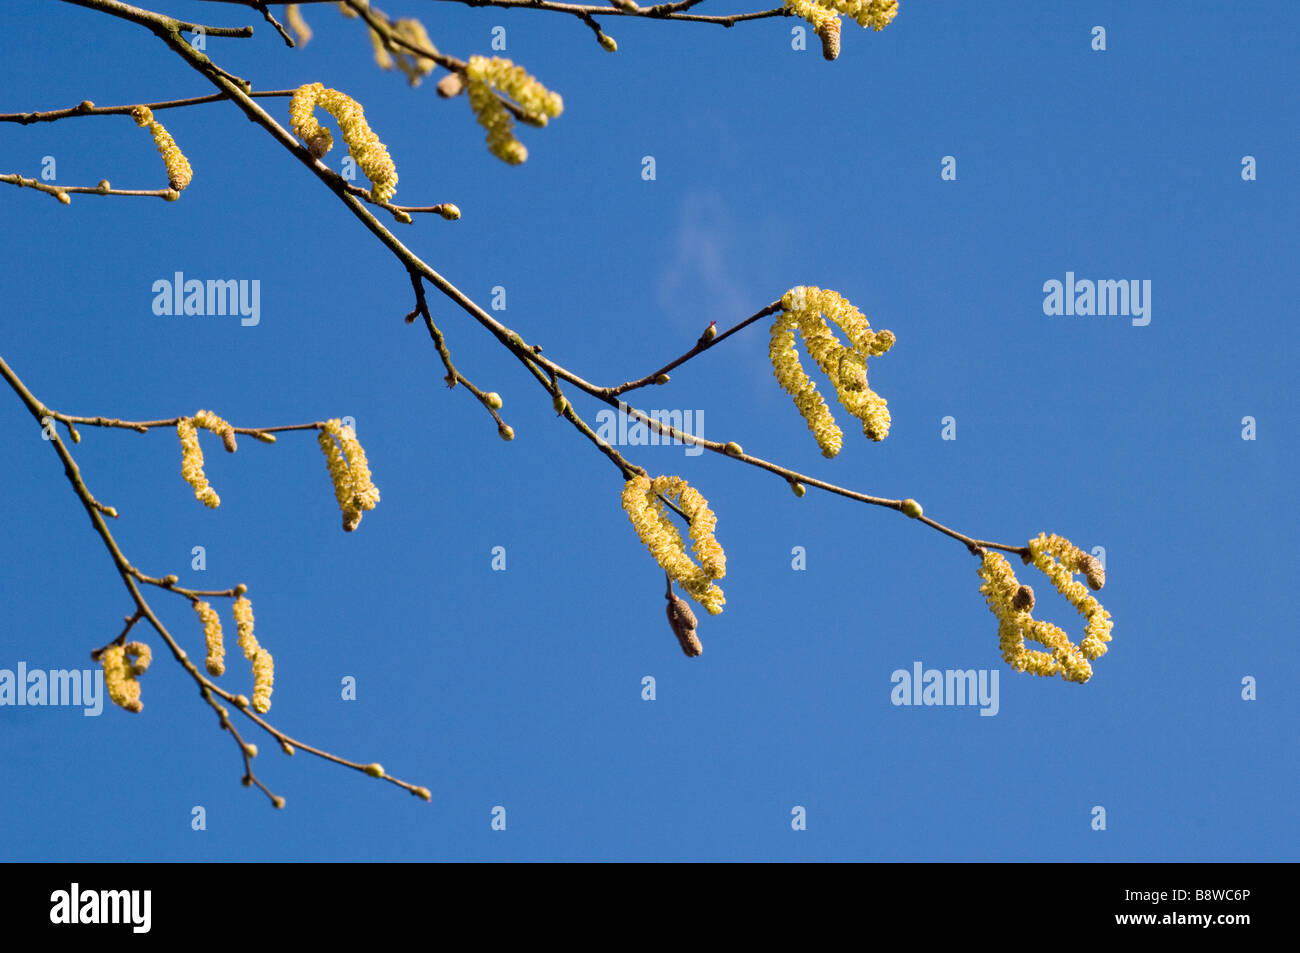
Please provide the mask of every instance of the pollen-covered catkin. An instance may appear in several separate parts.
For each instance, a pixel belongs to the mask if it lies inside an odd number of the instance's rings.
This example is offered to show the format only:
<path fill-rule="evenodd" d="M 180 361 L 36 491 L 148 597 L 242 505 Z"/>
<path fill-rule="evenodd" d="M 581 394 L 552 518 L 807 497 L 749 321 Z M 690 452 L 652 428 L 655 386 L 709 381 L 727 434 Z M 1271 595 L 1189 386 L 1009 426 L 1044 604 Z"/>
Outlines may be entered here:
<path fill-rule="evenodd" d="M 513 120 L 505 106 L 501 103 L 488 85 L 482 82 L 470 80 L 467 88 L 468 100 L 480 124 L 487 132 L 486 141 L 490 152 L 501 160 L 513 165 L 522 164 L 527 158 L 527 148 L 513 136 Z"/>
<path fill-rule="evenodd" d="M 343 518 L 344 531 L 354 531 L 360 523 L 364 512 L 374 509 L 380 499 L 380 494 L 372 479 L 367 459 L 352 427 L 343 425 L 338 418 L 324 422 L 317 439 L 326 457 L 328 469 Z"/>
<path fill-rule="evenodd" d="M 170 187 L 178 192 L 184 190 L 192 181 L 192 170 L 188 161 L 172 137 L 162 125 L 154 119 L 152 111 L 148 107 L 138 106 L 133 109 L 131 115 L 138 126 L 148 128 L 153 138 L 155 145 L 163 160 L 167 172 Z"/>
<path fill-rule="evenodd" d="M 143 707 L 140 697 L 140 685 L 134 675 L 132 666 L 126 659 L 124 646 L 110 645 L 101 652 L 100 659 L 103 669 L 106 689 L 111 700 L 120 707 L 135 713 L 140 712 Z"/>
<path fill-rule="evenodd" d="M 373 510 L 380 500 L 380 493 L 373 483 L 371 473 L 365 453 L 355 434 L 354 428 L 348 426 L 340 426 L 335 436 L 339 439 L 348 464 L 358 505 L 364 510 Z"/>
<path fill-rule="evenodd" d="M 436 62 L 428 56 L 416 53 L 399 46 L 395 51 L 397 68 L 403 72 L 412 87 L 418 86 L 424 77 L 430 75 L 436 66 Z M 402 18 L 392 24 L 393 32 L 410 46 L 426 50 L 434 54 L 438 52 L 421 21 L 415 18 Z"/>
<path fill-rule="evenodd" d="M 246 658 L 251 662 L 254 679 L 253 695 L 251 704 L 255 711 L 265 714 L 269 709 L 274 677 L 274 667 L 272 655 L 259 644 L 254 632 L 254 619 L 251 601 L 241 594 L 233 603 L 232 612 L 237 624 L 237 641 Z"/>
<path fill-rule="evenodd" d="M 839 13 L 851 17 L 859 26 L 879 32 L 891 23 L 898 11 L 898 0 L 784 0 L 784 5 L 787 10 L 811 24 L 822 42 L 824 59 L 835 60 L 839 54 L 841 25 Z"/>
<path fill-rule="evenodd" d="M 195 418 L 183 417 L 177 421 L 177 431 L 182 447 L 182 476 L 193 488 L 196 498 L 210 508 L 217 508 L 220 504 L 220 498 L 207 481 L 203 468 L 203 453 L 198 439 Z"/>
<path fill-rule="evenodd" d="M 395 192 L 398 179 L 396 168 L 386 148 L 369 126 L 361 106 L 347 95 L 318 83 L 311 83 L 298 88 L 291 99 L 289 110 L 292 130 L 316 158 L 325 155 L 333 145 L 332 135 L 315 120 L 314 110 L 318 106 L 335 117 L 353 159 L 372 183 L 371 195 L 378 202 L 388 202 Z"/>
<path fill-rule="evenodd" d="M 237 642 L 247 659 L 251 662 L 260 647 L 254 634 L 254 619 L 251 603 L 245 596 L 241 595 L 234 602 L 232 606 L 232 613 L 235 619 L 237 627 Z"/>
<path fill-rule="evenodd" d="M 274 665 L 272 655 L 265 649 L 260 647 L 252 661 L 254 684 L 252 706 L 255 711 L 264 714 L 269 711 L 274 680 Z"/>
<path fill-rule="evenodd" d="M 639 536 L 661 567 L 711 614 L 719 614 L 725 601 L 723 592 L 713 581 L 725 576 L 725 553 L 714 537 L 716 517 L 709 508 L 706 499 L 684 481 L 674 476 L 661 476 L 654 479 L 640 475 L 635 475 L 624 484 L 622 504 Z M 698 564 L 687 554 L 679 530 L 664 511 L 661 495 L 667 499 L 674 499 L 690 521 L 690 534 Z"/>
<path fill-rule="evenodd" d="M 895 338 L 891 331 L 873 331 L 864 315 L 836 292 L 811 286 L 798 286 L 789 290 L 781 300 L 783 310 L 777 314 L 772 325 L 769 355 L 778 383 L 790 394 L 813 434 L 824 456 L 833 457 L 841 450 L 843 435 L 825 403 L 799 360 L 793 336 L 798 332 L 810 356 L 829 379 L 843 407 L 862 422 L 864 435 L 875 442 L 887 437 L 891 421 L 886 402 L 869 385 L 867 378 L 867 357 L 883 355 L 893 346 Z M 826 318 L 834 322 L 849 339 L 846 347 L 831 330 Z"/>
<path fill-rule="evenodd" d="M 564 107 L 560 95 L 549 90 L 523 69 L 507 59 L 498 57 L 471 56 L 465 70 L 468 98 L 479 123 L 487 132 L 487 144 L 491 153 L 509 164 L 520 164 L 527 159 L 527 150 L 513 135 L 513 117 L 496 93 L 504 93 L 520 107 L 523 121 L 535 126 L 545 126 L 549 119 L 560 115 Z"/>
<path fill-rule="evenodd" d="M 303 17 L 297 3 L 288 3 L 285 8 L 286 23 L 295 35 L 297 45 L 304 46 L 312 39 L 313 32 Z"/>
<path fill-rule="evenodd" d="M 1030 561 L 1047 576 L 1054 586 L 1086 620 L 1083 639 L 1075 646 L 1061 628 L 1031 615 L 1035 600 L 1032 588 L 1019 583 L 1008 560 L 1000 553 L 987 551 L 983 554 L 979 574 L 984 581 L 980 588 L 991 610 L 999 620 L 999 639 L 1003 657 L 1013 669 L 1043 676 L 1059 674 L 1065 679 L 1081 683 L 1088 681 L 1092 674 L 1091 662 L 1106 652 L 1113 624 L 1110 615 L 1072 574 L 1086 571 L 1090 557 L 1063 537 L 1041 534 L 1028 544 Z M 1026 649 L 1026 639 L 1042 644 L 1049 652 Z"/>
<path fill-rule="evenodd" d="M 209 674 L 220 677 L 225 671 L 224 658 L 225 654 L 223 633 L 219 616 L 209 603 L 197 599 L 192 605 L 203 624 L 206 648 L 206 657 L 205 666 Z"/>
<path fill-rule="evenodd" d="M 772 326 L 769 347 L 769 355 L 778 384 L 792 397 L 799 412 L 806 422 L 824 456 L 835 457 L 842 448 L 843 435 L 825 401 L 802 366 L 794 342 L 794 335 L 798 325 L 796 316 L 788 310 L 778 314 Z"/>

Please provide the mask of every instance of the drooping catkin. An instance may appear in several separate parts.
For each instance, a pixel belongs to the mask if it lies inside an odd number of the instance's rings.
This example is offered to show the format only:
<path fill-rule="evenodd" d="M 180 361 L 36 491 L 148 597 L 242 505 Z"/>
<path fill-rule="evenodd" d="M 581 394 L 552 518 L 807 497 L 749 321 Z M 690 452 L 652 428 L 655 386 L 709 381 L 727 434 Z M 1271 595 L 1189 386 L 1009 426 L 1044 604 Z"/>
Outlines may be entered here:
<path fill-rule="evenodd" d="M 509 164 L 519 164 L 527 160 L 527 149 L 515 138 L 513 117 L 496 93 L 504 94 L 520 107 L 522 121 L 532 125 L 544 126 L 564 110 L 561 96 L 549 90 L 523 69 L 508 59 L 496 57 L 471 56 L 467 64 L 465 74 L 469 102 L 480 124 L 487 132 L 487 144 L 491 153 Z"/>
<path fill-rule="evenodd" d="M 146 128 L 150 131 L 156 147 L 163 160 L 168 176 L 170 187 L 178 192 L 184 190 L 192 181 L 192 170 L 188 161 L 172 137 L 162 125 L 154 119 L 152 111 L 146 105 L 133 108 L 131 115 L 138 126 Z"/>
<path fill-rule="evenodd" d="M 223 631 L 218 613 L 206 601 L 196 600 L 193 604 L 193 608 L 203 624 L 206 650 L 205 666 L 209 674 L 219 677 L 225 673 L 224 657 L 225 653 Z"/>
<path fill-rule="evenodd" d="M 983 580 L 980 590 L 985 596 L 990 609 L 999 620 L 999 641 L 1004 659 L 1013 669 L 1043 676 L 1060 675 L 1067 680 L 1082 683 L 1088 681 L 1093 673 L 1090 663 L 1105 654 L 1113 625 L 1110 615 L 1082 584 L 1073 579 L 1073 573 L 1087 571 L 1087 560 L 1093 559 L 1062 537 L 1041 535 L 1028 543 L 1030 562 L 1044 573 L 1056 588 L 1085 619 L 1084 636 L 1076 646 L 1060 627 L 1030 615 L 1035 603 L 1032 587 L 1019 583 L 1009 562 L 1000 552 L 986 551 L 982 556 L 979 574 Z M 1038 642 L 1049 651 L 1028 650 L 1025 645 L 1026 640 Z"/>
<path fill-rule="evenodd" d="M 196 498 L 211 509 L 220 506 L 220 498 L 208 482 L 203 469 L 204 458 L 197 434 L 195 418 L 183 417 L 177 421 L 177 431 L 182 447 L 182 476 L 193 488 Z"/>
<path fill-rule="evenodd" d="M 863 314 L 835 291 L 809 286 L 798 286 L 789 290 L 781 300 L 783 310 L 774 317 L 768 353 L 779 384 L 793 399 L 825 457 L 835 457 L 842 447 L 843 435 L 820 394 L 801 363 L 795 346 L 796 332 L 802 339 L 806 350 L 831 383 L 843 408 L 862 422 L 864 435 L 875 442 L 887 437 L 891 421 L 886 401 L 870 387 L 867 378 L 867 357 L 884 355 L 896 341 L 891 331 L 874 331 Z M 847 347 L 831 329 L 827 317 L 849 338 Z"/>
<path fill-rule="evenodd" d="M 713 581 L 725 576 L 725 553 L 714 536 L 716 518 L 708 506 L 707 500 L 684 481 L 674 476 L 659 476 L 652 481 L 648 476 L 635 475 L 624 484 L 622 504 L 639 536 L 661 567 L 711 614 L 720 614 L 725 600 L 723 592 Z M 665 513 L 661 497 L 674 499 L 690 521 L 690 534 L 698 564 L 687 553 L 678 529 Z"/>
<path fill-rule="evenodd" d="M 823 43 L 823 53 L 827 60 L 835 60 L 839 50 L 839 14 L 848 15 L 861 27 L 879 32 L 891 23 L 898 11 L 898 0 L 784 0 L 784 6 L 792 13 L 802 18 L 813 26 Z M 833 50 L 829 36 L 831 20 L 836 23 Z"/>
<path fill-rule="evenodd" d="M 232 607 L 232 612 L 237 624 L 237 641 L 246 658 L 251 662 L 254 679 L 252 706 L 258 713 L 266 713 L 269 709 L 274 677 L 273 656 L 260 645 L 254 633 L 254 618 L 251 603 L 242 593 L 236 599 Z"/>
<path fill-rule="evenodd" d="M 286 23 L 295 35 L 295 39 L 298 46 L 306 46 L 313 36 L 313 32 L 303 17 L 297 3 L 288 3 L 285 8 Z"/>
<path fill-rule="evenodd" d="M 362 107 L 347 95 L 318 83 L 311 83 L 298 88 L 291 99 L 289 110 L 292 130 L 316 158 L 324 156 L 333 146 L 332 134 L 317 122 L 313 111 L 318 106 L 336 118 L 351 155 L 372 184 L 371 194 L 377 202 L 388 202 L 395 192 L 398 176 L 395 166 L 386 148 L 367 123 Z"/>
<path fill-rule="evenodd" d="M 683 652 L 689 657 L 698 657 L 702 652 L 702 645 L 696 633 L 698 622 L 688 603 L 670 590 L 667 596 L 667 618 Z"/>
<path fill-rule="evenodd" d="M 134 674 L 133 666 L 127 660 L 124 646 L 110 645 L 101 652 L 100 659 L 104 674 L 106 689 L 111 700 L 119 706 L 134 713 L 140 712 L 143 707 L 140 697 L 140 684 Z"/>
<path fill-rule="evenodd" d="M 260 646 L 252 662 L 254 682 L 252 705 L 255 711 L 264 714 L 269 711 L 274 680 L 274 666 L 272 654 Z"/>
<path fill-rule="evenodd" d="M 342 425 L 341 420 L 334 419 L 324 422 L 318 436 L 318 441 L 326 458 L 328 470 L 342 515 L 344 530 L 351 532 L 359 526 L 364 512 L 375 508 L 380 499 L 379 491 L 373 482 L 367 459 L 352 427 Z"/>

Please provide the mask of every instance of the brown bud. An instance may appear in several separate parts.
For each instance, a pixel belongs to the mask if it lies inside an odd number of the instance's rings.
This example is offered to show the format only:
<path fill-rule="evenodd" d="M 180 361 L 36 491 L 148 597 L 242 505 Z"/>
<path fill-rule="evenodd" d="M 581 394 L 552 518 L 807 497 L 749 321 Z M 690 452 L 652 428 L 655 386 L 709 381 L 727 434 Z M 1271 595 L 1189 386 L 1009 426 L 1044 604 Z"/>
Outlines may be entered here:
<path fill-rule="evenodd" d="M 237 446 L 236 436 L 233 430 L 228 429 L 222 432 L 221 436 L 224 448 L 228 453 L 232 453 L 236 452 Z"/>
<path fill-rule="evenodd" d="M 1020 585 L 1012 599 L 1012 607 L 1019 611 L 1027 611 L 1032 610 L 1035 604 L 1035 596 L 1032 587 L 1025 585 Z"/>
<path fill-rule="evenodd" d="M 319 159 L 329 151 L 332 145 L 331 137 L 330 139 L 327 134 L 322 134 L 311 139 L 307 144 L 308 149 L 313 158 Z"/>
<path fill-rule="evenodd" d="M 838 56 L 840 51 L 841 31 L 841 20 L 837 17 L 817 28 L 816 33 L 821 39 L 824 58 L 828 61 L 834 61 Z"/>
<path fill-rule="evenodd" d="M 436 87 L 436 91 L 439 96 L 443 98 L 452 98 L 460 94 L 466 85 L 462 74 L 455 72 L 451 72 L 440 80 Z"/>
<path fill-rule="evenodd" d="M 1082 568 L 1085 573 L 1088 586 L 1095 591 L 1102 589 L 1105 584 L 1106 575 L 1105 570 L 1101 563 L 1096 557 L 1088 555 L 1083 562 Z"/>

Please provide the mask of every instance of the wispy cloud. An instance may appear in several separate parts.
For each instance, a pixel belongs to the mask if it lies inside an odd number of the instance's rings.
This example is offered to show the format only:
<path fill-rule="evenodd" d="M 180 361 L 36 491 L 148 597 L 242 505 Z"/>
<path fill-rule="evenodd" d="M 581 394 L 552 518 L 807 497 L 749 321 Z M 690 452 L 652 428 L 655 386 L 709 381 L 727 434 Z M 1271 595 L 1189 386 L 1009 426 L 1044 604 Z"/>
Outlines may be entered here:
<path fill-rule="evenodd" d="M 698 191 L 687 194 L 679 208 L 675 251 L 659 282 L 658 296 L 661 306 L 673 313 L 702 324 L 714 319 L 725 325 L 752 312 L 735 276 L 738 260 L 734 246 L 737 230 L 720 194 L 713 191 Z"/>

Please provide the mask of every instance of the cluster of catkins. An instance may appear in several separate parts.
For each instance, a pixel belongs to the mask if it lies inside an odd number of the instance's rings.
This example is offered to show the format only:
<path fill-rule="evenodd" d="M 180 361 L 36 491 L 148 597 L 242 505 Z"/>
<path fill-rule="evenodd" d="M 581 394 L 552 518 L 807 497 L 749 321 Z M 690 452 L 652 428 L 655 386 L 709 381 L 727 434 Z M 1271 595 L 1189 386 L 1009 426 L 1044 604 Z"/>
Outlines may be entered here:
<path fill-rule="evenodd" d="M 783 0 L 786 9 L 810 23 L 821 40 L 825 59 L 833 60 L 838 57 L 840 50 L 841 23 L 840 14 L 845 15 L 855 20 L 859 26 L 879 32 L 891 23 L 898 11 L 898 0 Z"/>

